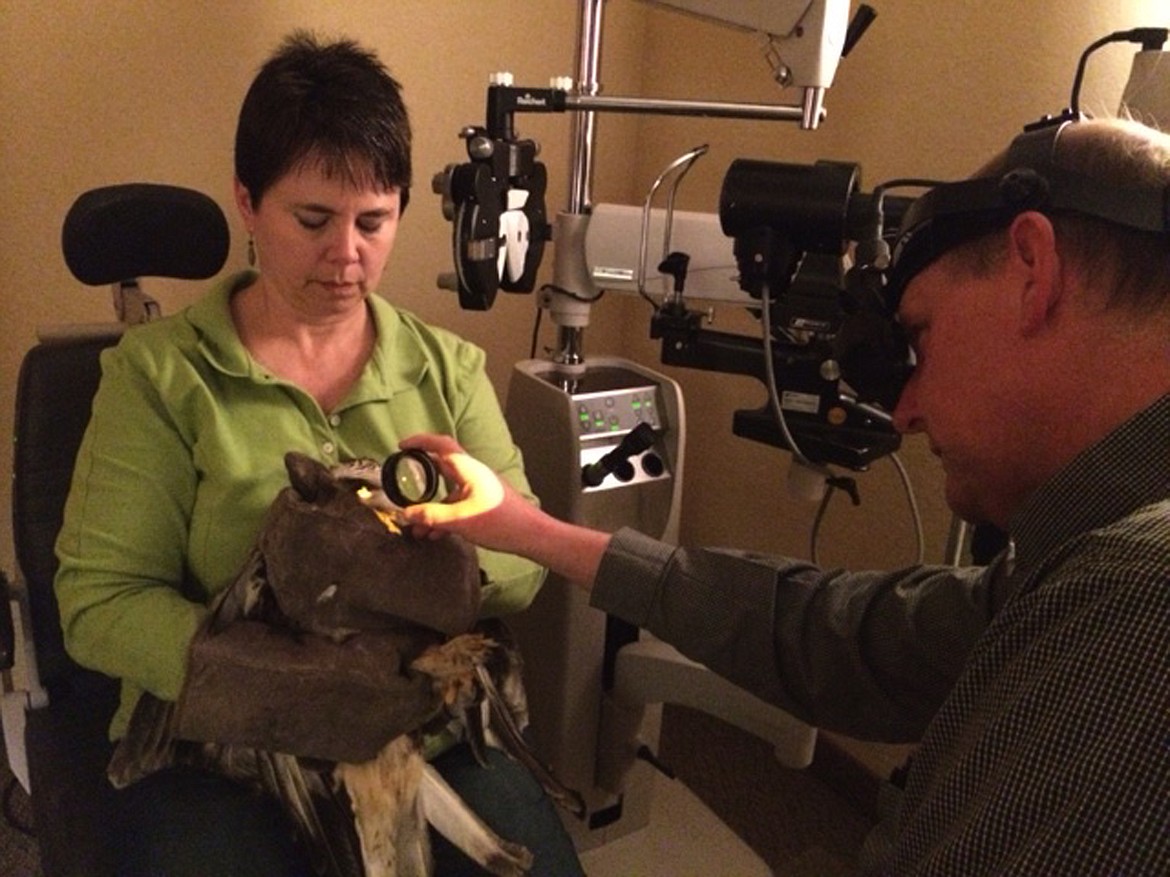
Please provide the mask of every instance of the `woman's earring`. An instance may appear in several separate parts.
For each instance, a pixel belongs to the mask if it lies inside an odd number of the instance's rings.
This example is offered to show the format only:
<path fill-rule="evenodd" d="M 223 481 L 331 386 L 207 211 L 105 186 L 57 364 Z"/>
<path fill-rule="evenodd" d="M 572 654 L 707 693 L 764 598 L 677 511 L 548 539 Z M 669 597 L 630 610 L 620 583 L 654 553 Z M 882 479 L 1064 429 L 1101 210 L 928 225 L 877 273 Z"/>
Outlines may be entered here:
<path fill-rule="evenodd" d="M 250 235 L 247 244 L 247 262 L 250 267 L 254 267 L 256 264 L 256 252 L 253 238 Z"/>

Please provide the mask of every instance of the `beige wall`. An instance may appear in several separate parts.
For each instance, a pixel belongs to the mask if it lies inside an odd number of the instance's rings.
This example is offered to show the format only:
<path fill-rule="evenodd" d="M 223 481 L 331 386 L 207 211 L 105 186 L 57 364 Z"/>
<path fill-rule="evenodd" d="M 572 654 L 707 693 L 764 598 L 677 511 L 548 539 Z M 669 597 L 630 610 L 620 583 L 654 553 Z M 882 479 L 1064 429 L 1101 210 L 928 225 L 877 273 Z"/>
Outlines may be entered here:
<path fill-rule="evenodd" d="M 532 298 L 502 295 L 491 314 L 460 313 L 453 296 L 433 290 L 434 276 L 448 267 L 447 230 L 429 187 L 430 175 L 463 156 L 457 129 L 482 120 L 483 86 L 490 71 L 510 68 L 519 83 L 544 84 L 551 75 L 572 73 L 577 21 L 577 0 L 348 0 L 344 2 L 252 0 L 195 4 L 180 0 L 9 0 L 0 6 L 0 328 L 0 470 L 10 471 L 13 396 L 19 359 L 43 323 L 104 321 L 111 314 L 106 290 L 86 290 L 70 277 L 58 252 L 61 220 L 76 194 L 95 186 L 137 179 L 199 187 L 230 208 L 231 144 L 236 109 L 256 67 L 282 35 L 297 25 L 354 37 L 377 49 L 404 85 L 416 129 L 416 193 L 382 291 L 394 302 L 457 329 L 488 349 L 497 386 L 503 392 L 511 362 L 528 356 Z M 713 210 L 723 170 L 737 155 L 802 162 L 824 157 L 861 161 L 867 186 L 894 175 L 960 175 L 1007 140 L 1022 122 L 1065 105 L 1078 54 L 1093 38 L 1122 27 L 1167 23 L 1155 0 L 1082 0 L 1075 14 L 1061 0 L 902 0 L 880 3 L 878 21 L 841 69 L 828 101 L 830 120 L 815 134 L 776 124 L 603 117 L 595 193 L 600 199 L 640 200 L 642 189 L 674 154 L 700 141 L 713 146 L 684 189 L 686 207 Z M 755 381 L 676 370 L 689 395 L 691 432 L 684 528 L 685 538 L 804 553 L 813 510 L 785 493 L 786 455 L 730 436 L 731 411 L 763 400 Z M 779 101 L 753 39 L 624 0 L 607 3 L 602 79 L 607 93 Z M 863 477 L 861 509 L 839 503 L 830 513 L 821 554 L 830 563 L 896 563 L 910 556 L 908 517 L 888 462 Z M 645 338 L 648 319 L 639 303 L 610 296 L 596 310 L 586 350 L 629 355 L 653 366 L 658 354 Z M 523 116 L 520 131 L 541 141 L 550 173 L 549 208 L 564 204 L 569 120 L 562 116 Z M 932 556 L 940 555 L 948 517 L 941 503 L 939 474 L 918 440 L 905 450 L 928 518 Z M 1130 50 L 1113 47 L 1091 63 L 1085 108 L 1103 112 L 1117 104 Z M 170 314 L 198 294 L 203 285 L 152 282 L 147 285 Z M 0 568 L 11 570 L 10 484 L 0 480 Z M 229 269 L 244 264 L 241 228 L 231 210 L 234 240 Z M 748 327 L 730 310 L 719 315 L 719 327 Z"/>

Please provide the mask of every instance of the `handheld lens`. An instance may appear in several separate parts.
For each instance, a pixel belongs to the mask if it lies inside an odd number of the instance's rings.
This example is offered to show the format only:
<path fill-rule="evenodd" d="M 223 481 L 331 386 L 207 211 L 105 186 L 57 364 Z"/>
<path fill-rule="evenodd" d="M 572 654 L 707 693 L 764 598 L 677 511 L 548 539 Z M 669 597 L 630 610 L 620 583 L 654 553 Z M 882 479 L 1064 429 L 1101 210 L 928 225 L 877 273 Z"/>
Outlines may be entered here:
<path fill-rule="evenodd" d="M 381 477 L 383 489 L 392 502 L 401 507 L 427 502 L 433 499 L 437 492 L 439 480 L 438 470 L 431 458 L 423 450 L 407 449 L 392 453 L 383 464 Z"/>

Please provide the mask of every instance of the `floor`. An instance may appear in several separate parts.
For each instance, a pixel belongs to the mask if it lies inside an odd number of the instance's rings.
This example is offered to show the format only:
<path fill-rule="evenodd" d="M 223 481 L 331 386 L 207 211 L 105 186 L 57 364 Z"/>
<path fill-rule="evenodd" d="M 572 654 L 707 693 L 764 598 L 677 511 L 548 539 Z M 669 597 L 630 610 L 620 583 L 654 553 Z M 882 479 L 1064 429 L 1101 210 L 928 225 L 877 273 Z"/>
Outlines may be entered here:
<path fill-rule="evenodd" d="M 0 874 L 12 877 L 41 877 L 30 803 L 22 788 L 7 767 L 7 760 L 5 756 L 0 768 L 0 794 L 3 805 L 0 815 Z M 2 752 L 2 739 L 0 739 L 0 752 Z"/>
<path fill-rule="evenodd" d="M 704 713 L 677 707 L 666 707 L 659 756 L 676 770 L 678 777 L 762 859 L 774 874 L 789 877 L 836 877 L 855 873 L 856 856 L 873 822 L 880 776 L 887 776 L 885 760 L 900 758 L 900 753 L 882 750 L 870 756 L 863 747 L 849 752 L 821 734 L 812 766 L 801 771 L 784 768 L 775 760 L 767 743 Z"/>
<path fill-rule="evenodd" d="M 812 767 L 801 772 L 783 768 L 774 759 L 766 743 L 701 712 L 670 706 L 666 707 L 659 755 L 692 794 L 667 800 L 671 816 L 685 833 L 689 801 L 699 799 L 745 842 L 771 873 L 788 877 L 843 877 L 854 873 L 853 861 L 872 823 L 879 776 L 901 761 L 904 753 L 899 748 L 877 749 L 822 735 Z M 0 874 L 9 877 L 41 877 L 28 801 L 4 762 L 0 766 L 0 787 L 3 791 L 3 816 L 0 820 Z M 655 865 L 623 877 L 687 877 L 661 856 Z M 695 874 L 733 874 L 705 864 L 696 867 Z"/>
<path fill-rule="evenodd" d="M 653 771 L 646 774 L 653 789 L 648 824 L 633 832 L 612 837 L 609 841 L 580 852 L 580 861 L 588 877 L 637 877 L 644 875 L 668 874 L 672 877 L 708 877 L 713 874 L 733 874 L 737 877 L 769 877 L 774 872 L 681 781 Z"/>

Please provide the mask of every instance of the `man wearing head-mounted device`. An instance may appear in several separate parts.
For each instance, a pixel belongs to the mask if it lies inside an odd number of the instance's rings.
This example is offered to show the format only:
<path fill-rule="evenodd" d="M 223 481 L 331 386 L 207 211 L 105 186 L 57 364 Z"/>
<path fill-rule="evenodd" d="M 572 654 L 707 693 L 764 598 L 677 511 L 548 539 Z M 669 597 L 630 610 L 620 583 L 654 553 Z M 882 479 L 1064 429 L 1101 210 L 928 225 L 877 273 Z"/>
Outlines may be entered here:
<path fill-rule="evenodd" d="M 910 767 L 900 812 L 866 844 L 864 867 L 876 874 L 1150 874 L 1170 871 L 1170 425 L 1170 225 L 1166 215 L 1170 168 L 1170 137 L 1118 120 L 1046 124 L 1026 133 L 973 180 L 935 187 L 904 215 L 888 290 L 918 360 L 893 414 L 899 431 L 926 433 L 946 472 L 947 501 L 961 516 L 1006 528 L 1014 543 L 984 568 L 917 567 L 888 573 L 825 571 L 801 561 L 711 549 L 675 548 L 625 529 L 611 536 L 555 520 L 515 499 L 449 440 L 422 436 L 404 443 L 434 453 L 447 477 L 459 483 L 454 504 L 413 507 L 418 530 L 451 530 L 490 547 L 526 554 L 592 592 L 592 605 L 647 629 L 733 681 L 814 724 L 865 739 L 922 743 Z"/>
<path fill-rule="evenodd" d="M 1026 129 L 1003 155 L 972 180 L 935 187 L 915 202 L 903 218 L 886 295 L 914 344 L 918 364 L 894 414 L 900 432 L 926 431 L 948 474 L 948 501 L 961 516 L 1006 528 L 1022 501 L 1080 452 L 1156 398 L 1167 388 L 1155 366 L 1165 360 L 1164 335 L 1149 331 L 1165 320 L 1170 273 L 1170 225 L 1166 212 L 1166 166 L 1157 164 L 1155 143 L 1142 144 L 1142 128 L 1121 123 L 1076 123 L 1060 119 Z M 963 497 L 963 453 L 982 461 L 970 476 L 979 480 L 973 509 Z M 962 438 L 948 438 L 947 412 L 959 407 L 982 424 L 964 426 Z M 956 369 L 931 369 L 931 357 L 942 354 L 957 361 Z M 943 329 L 955 333 L 939 342 L 933 311 L 943 306 Z M 922 384 L 939 398 L 919 407 Z M 938 284 L 970 290 L 944 295 L 931 289 Z M 949 440 L 974 446 L 969 452 L 947 445 Z M 929 379 L 943 371 L 944 388 Z"/>

